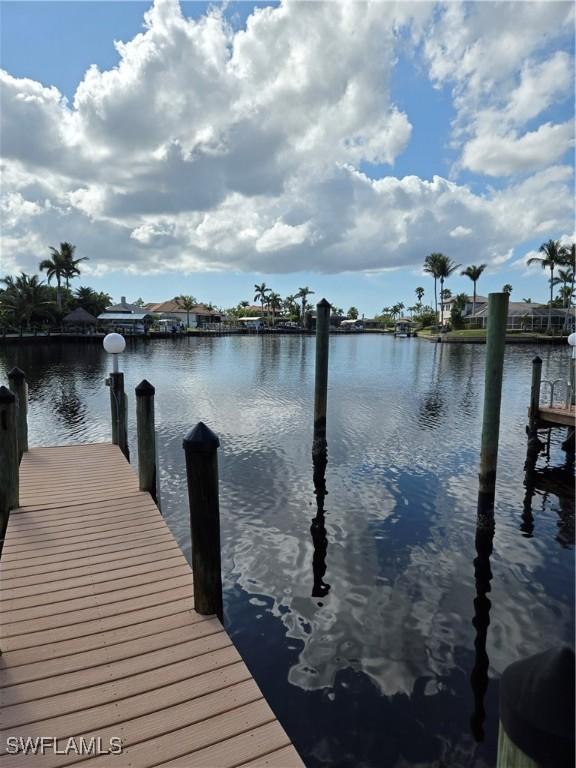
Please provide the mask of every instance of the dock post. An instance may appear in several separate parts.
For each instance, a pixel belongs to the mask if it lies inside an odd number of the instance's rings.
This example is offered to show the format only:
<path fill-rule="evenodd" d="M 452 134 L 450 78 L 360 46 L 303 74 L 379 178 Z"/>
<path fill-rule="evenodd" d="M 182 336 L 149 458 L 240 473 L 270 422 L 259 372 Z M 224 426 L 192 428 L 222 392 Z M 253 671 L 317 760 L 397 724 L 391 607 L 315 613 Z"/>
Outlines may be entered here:
<path fill-rule="evenodd" d="M 25 374 L 21 369 L 14 367 L 8 374 L 9 387 L 16 398 L 16 411 L 17 431 L 18 451 L 19 461 L 21 461 L 23 453 L 28 450 L 28 437 L 27 414 L 28 407 L 27 398 L 27 386 Z"/>
<path fill-rule="evenodd" d="M 129 454 L 127 434 L 127 400 L 124 388 L 124 374 L 121 372 L 114 372 L 110 374 L 110 393 L 112 428 L 112 443 L 118 446 L 129 462 Z"/>
<path fill-rule="evenodd" d="M 488 515 L 486 522 L 491 528 L 495 492 L 500 418 L 501 398 L 508 306 L 509 297 L 507 293 L 489 293 L 485 375 L 485 388 L 480 460 L 478 509 L 479 523 Z"/>
<path fill-rule="evenodd" d="M 542 360 L 538 355 L 532 360 L 532 373 L 529 417 L 529 428 L 531 432 L 535 429 L 537 421 L 540 399 Z"/>
<path fill-rule="evenodd" d="M 135 388 L 136 400 L 137 434 L 139 485 L 140 490 L 149 492 L 157 504 L 157 476 L 156 453 L 155 421 L 154 404 L 155 388 L 145 379 Z"/>
<path fill-rule="evenodd" d="M 16 414 L 16 396 L 7 388 L 0 385 L 0 550 L 7 524 L 10 510 L 19 507 L 19 465 Z"/>
<path fill-rule="evenodd" d="M 194 599 L 196 612 L 205 615 L 215 614 L 223 621 L 223 605 L 221 571 L 220 532 L 217 450 L 220 444 L 217 436 L 203 423 L 199 422 L 185 437 L 183 443 L 185 454 L 190 515 L 192 546 L 192 564 L 194 584 Z"/>
<path fill-rule="evenodd" d="M 530 471 L 534 469 L 539 453 L 544 447 L 543 443 L 539 440 L 537 431 L 541 384 L 542 360 L 538 355 L 532 360 L 532 374 L 529 413 L 529 422 L 526 428 L 527 438 L 527 455 L 524 467 L 525 471 Z"/>
<path fill-rule="evenodd" d="M 313 456 L 327 450 L 326 434 L 327 393 L 328 377 L 329 335 L 329 327 L 331 306 L 326 299 L 322 299 L 317 305 L 316 328 L 316 351 L 315 376 L 314 421 L 313 448 Z"/>

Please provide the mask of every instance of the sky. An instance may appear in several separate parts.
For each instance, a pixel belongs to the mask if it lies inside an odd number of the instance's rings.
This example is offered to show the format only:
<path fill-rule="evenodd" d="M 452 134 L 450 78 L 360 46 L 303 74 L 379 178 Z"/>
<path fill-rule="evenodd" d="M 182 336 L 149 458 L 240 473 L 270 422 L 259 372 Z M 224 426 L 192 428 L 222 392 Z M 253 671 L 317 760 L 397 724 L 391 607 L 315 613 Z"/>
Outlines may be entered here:
<path fill-rule="evenodd" d="M 392 303 L 416 304 L 415 287 L 425 287 L 424 303 L 433 303 L 433 281 L 421 272 L 425 255 L 440 250 L 461 266 L 445 284 L 454 292 L 471 291 L 472 283 L 459 272 L 470 264 L 487 264 L 477 288 L 482 295 L 512 284 L 512 300 L 546 301 L 548 287 L 543 270 L 526 262 L 548 238 L 574 241 L 574 7 L 572 2 L 326 2 L 238 3 L 85 1 L 0 1 L 1 234 L 0 275 L 34 271 L 52 247 L 66 240 L 76 245 L 76 255 L 88 257 L 77 283 L 133 300 L 162 301 L 184 293 L 225 308 L 254 297 L 254 284 L 263 282 L 285 297 L 305 285 L 344 310 L 353 305 L 369 317 Z"/>

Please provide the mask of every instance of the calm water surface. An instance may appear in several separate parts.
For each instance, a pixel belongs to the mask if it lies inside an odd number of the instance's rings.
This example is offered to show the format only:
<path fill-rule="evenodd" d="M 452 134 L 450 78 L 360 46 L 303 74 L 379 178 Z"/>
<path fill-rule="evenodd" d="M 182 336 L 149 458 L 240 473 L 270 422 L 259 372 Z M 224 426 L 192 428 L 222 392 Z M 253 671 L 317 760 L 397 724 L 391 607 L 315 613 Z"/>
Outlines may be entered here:
<path fill-rule="evenodd" d="M 507 347 L 506 357 L 495 532 L 490 568 L 474 566 L 477 479 L 485 346 L 437 345 L 417 340 L 360 335 L 331 338 L 325 517 L 318 513 L 311 463 L 314 338 L 304 337 L 231 337 L 132 341 L 121 362 L 130 394 L 131 454 L 136 462 L 133 388 L 145 377 L 155 384 L 163 514 L 189 559 L 190 545 L 182 437 L 199 419 L 207 423 L 220 437 L 222 542 L 226 625 L 237 647 L 309 767 L 494 766 L 496 757 L 498 680 L 508 663 L 574 638 L 574 502 L 547 489 L 528 493 L 524 483 L 525 429 L 532 358 L 537 351 L 544 358 L 543 378 L 556 379 L 567 371 L 568 355 L 564 348 Z M 109 394 L 104 382 L 110 362 L 96 343 L 2 348 L 0 352 L 0 380 L 14 364 L 26 371 L 30 386 L 30 444 L 37 445 L 110 440 Z M 562 465 L 560 429 L 538 467 Z"/>

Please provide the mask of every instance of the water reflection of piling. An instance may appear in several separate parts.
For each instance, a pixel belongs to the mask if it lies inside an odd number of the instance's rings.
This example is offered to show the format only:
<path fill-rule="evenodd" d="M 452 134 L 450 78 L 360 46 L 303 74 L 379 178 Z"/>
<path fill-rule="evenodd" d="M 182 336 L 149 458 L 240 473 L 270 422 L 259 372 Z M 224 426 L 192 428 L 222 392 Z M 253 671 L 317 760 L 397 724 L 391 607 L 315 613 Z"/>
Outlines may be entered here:
<path fill-rule="evenodd" d="M 315 452 L 313 456 L 313 479 L 316 498 L 317 512 L 311 523 L 310 531 L 312 538 L 314 550 L 313 555 L 313 582 L 312 597 L 324 597 L 330 591 L 330 585 L 324 582 L 323 578 L 326 572 L 326 558 L 328 543 L 325 526 L 325 518 L 324 501 L 327 494 L 325 475 L 327 464 L 327 449 Z"/>
<path fill-rule="evenodd" d="M 490 585 L 492 577 L 490 562 L 493 547 L 494 525 L 478 525 L 475 538 L 476 556 L 474 560 L 474 573 L 476 592 L 476 596 L 474 600 L 474 617 L 472 622 L 476 631 L 475 642 L 475 661 L 470 679 L 474 700 L 474 711 L 471 717 L 470 724 L 472 734 L 477 742 L 483 742 L 485 714 L 484 701 L 489 681 L 488 675 L 489 665 L 489 659 L 486 649 L 487 634 L 490 621 L 490 614 L 491 602 L 487 596 L 491 589 Z M 484 506 L 484 501 L 479 497 L 478 504 Z"/>

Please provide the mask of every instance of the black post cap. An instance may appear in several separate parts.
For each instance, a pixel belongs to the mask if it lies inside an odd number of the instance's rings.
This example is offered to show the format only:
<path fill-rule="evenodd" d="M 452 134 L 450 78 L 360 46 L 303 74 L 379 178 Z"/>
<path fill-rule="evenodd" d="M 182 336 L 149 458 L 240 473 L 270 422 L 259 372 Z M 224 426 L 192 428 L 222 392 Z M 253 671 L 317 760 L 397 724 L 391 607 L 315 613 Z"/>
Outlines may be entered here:
<path fill-rule="evenodd" d="M 14 394 L 10 390 L 4 386 L 0 386 L 0 403 L 11 403 L 15 402 L 16 398 Z"/>
<path fill-rule="evenodd" d="M 536 356 L 531 363 L 536 364 L 542 364 L 542 360 L 537 354 Z"/>
<path fill-rule="evenodd" d="M 332 306 L 331 305 L 324 297 L 322 300 L 318 302 L 317 307 L 326 307 L 330 308 Z"/>
<path fill-rule="evenodd" d="M 8 379 L 16 380 L 20 381 L 25 379 L 26 377 L 25 373 L 17 367 L 15 367 L 10 370 L 8 374 Z"/>
<path fill-rule="evenodd" d="M 199 422 L 186 436 L 183 441 L 183 447 L 186 452 L 204 452 L 214 450 L 218 448 L 220 444 L 219 438 L 203 422 Z"/>
<path fill-rule="evenodd" d="M 153 396 L 155 393 L 155 387 L 152 385 L 145 379 L 140 382 L 140 384 L 136 386 L 135 390 L 136 396 Z"/>
<path fill-rule="evenodd" d="M 514 744 L 523 752 L 544 768 L 573 768 L 575 751 L 574 730 L 575 709 L 574 705 L 575 691 L 574 679 L 575 669 L 575 657 L 573 649 L 565 647 L 550 650 L 513 663 L 503 673 L 500 686 L 500 718 L 505 731 Z"/>

